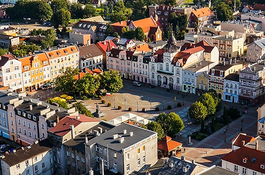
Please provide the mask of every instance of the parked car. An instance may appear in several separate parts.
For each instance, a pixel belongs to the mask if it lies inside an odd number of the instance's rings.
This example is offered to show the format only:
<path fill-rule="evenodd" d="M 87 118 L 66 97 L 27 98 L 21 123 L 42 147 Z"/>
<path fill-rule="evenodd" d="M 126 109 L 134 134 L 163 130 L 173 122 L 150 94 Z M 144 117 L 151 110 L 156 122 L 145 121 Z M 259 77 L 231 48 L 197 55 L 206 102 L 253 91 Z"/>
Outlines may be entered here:
<path fill-rule="evenodd" d="M 10 146 L 8 146 L 6 147 L 2 149 L 1 148 L 1 152 L 5 152 L 11 149 L 13 147 Z"/>
<path fill-rule="evenodd" d="M 136 86 L 140 87 L 141 85 L 142 84 L 136 81 L 135 82 L 134 80 L 133 85 Z"/>
<path fill-rule="evenodd" d="M 10 145 L 7 144 L 4 144 L 0 145 L 0 150 L 1 150 L 7 147 L 8 146 Z"/>

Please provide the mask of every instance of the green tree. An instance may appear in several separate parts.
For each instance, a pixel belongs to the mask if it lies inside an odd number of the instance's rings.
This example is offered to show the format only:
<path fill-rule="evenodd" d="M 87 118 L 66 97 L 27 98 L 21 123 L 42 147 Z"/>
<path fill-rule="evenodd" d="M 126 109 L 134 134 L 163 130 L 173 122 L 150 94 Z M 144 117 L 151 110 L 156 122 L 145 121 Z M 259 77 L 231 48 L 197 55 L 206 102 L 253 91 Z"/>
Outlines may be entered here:
<path fill-rule="evenodd" d="M 110 18 L 111 16 L 111 21 L 114 22 L 124 21 L 128 19 L 128 18 L 121 10 L 120 12 L 116 12 L 111 15 Z"/>
<path fill-rule="evenodd" d="M 39 0 L 41 1 L 35 1 L 31 2 L 34 7 L 32 8 L 36 10 L 35 11 L 31 16 L 33 19 L 37 19 L 42 21 L 43 20 L 50 20 L 52 16 L 52 10 L 49 4 L 45 1 L 43 0 Z"/>
<path fill-rule="evenodd" d="M 221 2 L 217 7 L 216 12 L 217 10 L 217 18 L 222 21 L 234 20 L 233 14 L 232 10 L 230 6 L 224 2 Z"/>
<path fill-rule="evenodd" d="M 82 5 L 79 3 L 73 3 L 70 8 L 70 10 L 72 18 L 82 18 L 83 16 L 83 12 Z"/>
<path fill-rule="evenodd" d="M 94 15 L 96 11 L 96 9 L 93 5 L 87 4 L 84 9 L 83 12 L 84 17 L 90 17 Z"/>
<path fill-rule="evenodd" d="M 124 27 L 122 27 L 121 32 L 122 37 L 123 36 L 126 35 L 126 34 L 129 30 L 128 26 Z"/>
<path fill-rule="evenodd" d="M 51 0 L 51 5 L 50 5 L 52 9 L 52 10 L 54 13 L 58 11 L 59 10 L 63 9 L 68 10 L 67 1 L 63 0 L 53 0 L 52 2 Z"/>
<path fill-rule="evenodd" d="M 166 135 L 171 136 L 169 137 L 174 137 L 176 133 L 180 132 L 184 127 L 184 125 L 182 119 L 176 113 L 172 112 L 168 114 L 168 115 L 164 113 L 158 114 L 160 115 L 156 118 L 156 122 L 158 122 L 162 127 Z"/>
<path fill-rule="evenodd" d="M 112 26 L 108 24 L 107 28 L 106 33 L 108 36 L 113 36 L 115 31 L 113 27 Z"/>
<path fill-rule="evenodd" d="M 175 0 L 165 0 L 164 4 L 166 5 L 175 6 L 177 5 L 177 1 Z"/>
<path fill-rule="evenodd" d="M 7 50 L 0 48 L 0 56 L 5 55 L 6 55 L 7 51 Z"/>
<path fill-rule="evenodd" d="M 202 95 L 198 101 L 200 101 L 207 109 L 207 115 L 211 115 L 215 114 L 216 109 L 216 105 L 214 100 L 210 94 L 206 93 Z"/>
<path fill-rule="evenodd" d="M 137 27 L 135 31 L 135 38 L 139 40 L 140 41 L 146 40 L 145 39 L 145 35 L 143 29 L 141 27 Z"/>
<path fill-rule="evenodd" d="M 164 136 L 164 131 L 160 124 L 155 121 L 151 121 L 153 122 L 149 122 L 147 125 L 147 129 L 151 130 L 155 132 L 157 132 L 158 140 L 161 140 Z"/>
<path fill-rule="evenodd" d="M 64 28 L 68 26 L 70 19 L 71 15 L 69 11 L 64 9 L 61 9 L 59 10 L 53 14 L 52 21 L 53 24 L 55 28 L 58 28 L 60 24 L 63 28 Z"/>
<path fill-rule="evenodd" d="M 189 116 L 197 121 L 199 121 L 204 120 L 207 114 L 207 109 L 199 100 L 199 102 L 197 101 L 191 105 L 189 109 Z"/>
<path fill-rule="evenodd" d="M 18 57 L 24 56 L 30 52 L 32 53 L 36 51 L 40 50 L 40 47 L 34 44 L 30 45 L 25 45 L 19 44 L 19 45 L 14 47 L 10 47 L 9 51 L 13 54 Z"/>
<path fill-rule="evenodd" d="M 100 83 L 101 89 L 105 89 L 109 92 L 112 93 L 117 92 L 123 87 L 123 83 L 118 71 L 110 70 L 112 71 L 104 71 L 102 75 L 101 73 L 101 81 Z"/>
<path fill-rule="evenodd" d="M 44 49 L 48 47 L 52 47 L 54 44 L 54 42 L 56 38 L 55 34 L 55 30 L 53 29 L 49 29 L 45 31 L 44 30 L 44 35 L 46 36 L 41 42 L 42 49 Z"/>
<path fill-rule="evenodd" d="M 229 122 L 228 113 L 226 107 L 226 105 L 224 105 L 224 109 L 223 114 L 224 124 L 228 124 Z"/>
<path fill-rule="evenodd" d="M 65 71 L 64 71 L 62 75 L 57 77 L 55 82 L 56 86 L 55 90 L 57 91 L 61 91 L 62 93 L 70 95 L 74 95 L 76 92 L 76 84 L 77 80 L 74 77 L 75 74 L 76 76 L 79 72 L 79 70 L 77 69 L 72 69 L 71 67 L 67 67 Z"/>
<path fill-rule="evenodd" d="M 120 35 L 116 32 L 114 32 L 113 35 L 114 37 L 118 37 Z"/>
<path fill-rule="evenodd" d="M 79 91 L 80 96 L 86 95 L 93 96 L 97 93 L 96 92 L 98 89 L 100 85 L 100 81 L 98 76 L 95 76 L 91 74 L 86 74 L 82 79 L 78 81 L 76 86 L 78 93 Z"/>
<path fill-rule="evenodd" d="M 86 108 L 81 102 L 77 102 L 79 103 L 76 103 L 72 106 L 75 107 L 76 111 L 77 111 L 81 114 L 83 114 L 89 117 L 94 118 L 94 117 L 91 113 L 91 111 Z"/>

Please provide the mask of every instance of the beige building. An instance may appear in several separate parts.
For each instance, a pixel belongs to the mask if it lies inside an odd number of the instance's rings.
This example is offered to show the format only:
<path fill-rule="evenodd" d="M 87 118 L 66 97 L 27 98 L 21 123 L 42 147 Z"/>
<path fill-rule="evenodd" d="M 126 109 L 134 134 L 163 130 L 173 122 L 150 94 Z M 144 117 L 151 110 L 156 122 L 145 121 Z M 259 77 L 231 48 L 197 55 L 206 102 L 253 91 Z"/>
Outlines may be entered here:
<path fill-rule="evenodd" d="M 148 130 L 132 125 L 126 123 L 122 123 L 114 128 L 86 142 L 86 157 L 88 172 L 89 168 L 97 169 L 98 168 L 111 171 L 111 172 L 123 174 L 129 174 L 135 171 L 139 171 L 141 169 L 146 165 L 150 166 L 154 165 L 157 161 L 157 133 L 152 131 Z"/>
<path fill-rule="evenodd" d="M 79 32 L 80 33 L 75 32 L 71 32 L 70 34 L 69 32 L 69 41 L 70 43 L 79 44 L 90 45 L 91 43 L 91 35 L 89 34 L 83 34 Z"/>
<path fill-rule="evenodd" d="M 68 67 L 70 67 L 74 69 L 77 68 L 79 68 L 79 51 L 77 46 L 76 45 L 72 45 L 66 46 L 67 45 L 57 48 L 53 48 L 45 53 L 48 56 L 50 65 L 50 78 L 53 79 L 54 79 L 62 73 L 64 72 L 61 70 L 65 70 Z"/>
<path fill-rule="evenodd" d="M 247 52 L 247 61 L 253 62 L 257 62 L 259 59 L 263 59 L 265 56 L 265 39 L 259 39 L 261 40 L 257 40 L 252 43 L 248 45 Z"/>
<path fill-rule="evenodd" d="M 202 73 L 198 76 L 196 78 L 196 89 L 204 91 L 208 91 L 209 87 L 208 89 L 209 79 L 209 77 L 207 72 L 203 72 L 205 73 Z"/>
<path fill-rule="evenodd" d="M 23 147 L 22 148 L 17 150 L 13 150 L 13 152 L 2 157 L 1 164 L 2 174 L 5 175 L 25 175 L 36 174 L 34 175 L 41 174 L 53 174 L 55 169 L 54 170 L 53 155 L 52 146 L 50 145 L 48 140 L 44 140 L 39 143 L 37 142 L 31 146 Z"/>

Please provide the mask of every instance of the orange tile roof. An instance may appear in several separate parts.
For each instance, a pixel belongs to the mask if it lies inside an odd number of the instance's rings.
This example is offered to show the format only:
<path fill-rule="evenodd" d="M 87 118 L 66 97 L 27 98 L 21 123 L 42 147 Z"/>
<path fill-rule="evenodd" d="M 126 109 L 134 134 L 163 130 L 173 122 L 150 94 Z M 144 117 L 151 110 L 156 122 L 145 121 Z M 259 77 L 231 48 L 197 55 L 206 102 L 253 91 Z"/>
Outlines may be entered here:
<path fill-rule="evenodd" d="M 200 51 L 204 51 L 204 48 L 200 46 L 192 48 L 182 51 L 184 53 L 186 53 L 193 54 Z"/>
<path fill-rule="evenodd" d="M 52 59 L 57 57 L 66 56 L 73 53 L 77 53 L 78 52 L 78 48 L 77 50 L 76 46 L 71 46 L 69 47 L 61 48 L 57 49 L 59 50 L 47 51 L 47 56 L 48 54 L 49 59 Z"/>
<path fill-rule="evenodd" d="M 239 133 L 232 141 L 233 145 L 240 147 L 242 146 L 242 141 L 245 141 L 245 145 L 246 144 L 255 140 L 255 138 L 251 136 L 247 135 L 244 133 Z"/>
<path fill-rule="evenodd" d="M 213 15 L 213 12 L 207 7 L 203 7 L 205 8 L 195 9 L 191 12 L 198 18 L 207 16 L 212 15 Z"/>
<path fill-rule="evenodd" d="M 127 21 L 121 21 L 119 22 L 117 22 L 109 25 L 113 26 L 116 26 L 123 27 L 127 26 Z"/>
<path fill-rule="evenodd" d="M 86 68 L 85 67 L 85 72 L 88 73 L 93 74 L 93 73 L 90 69 Z"/>
<path fill-rule="evenodd" d="M 101 74 L 103 72 L 98 68 L 93 70 L 92 71 L 92 72 L 97 74 Z"/>
<path fill-rule="evenodd" d="M 259 166 L 264 165 L 265 167 L 265 161 L 264 156 L 265 158 L 265 152 L 247 147 L 243 146 L 243 147 L 229 153 L 223 157 L 221 159 L 232 163 L 237 165 L 245 167 L 248 169 L 254 170 L 263 173 L 265 173 L 265 169 L 263 169 Z M 247 162 L 245 164 L 243 161 L 244 158 L 247 158 Z M 254 158 L 256 159 L 253 159 Z"/>
<path fill-rule="evenodd" d="M 161 150 L 169 152 L 173 150 L 177 149 L 177 148 L 182 146 L 182 143 L 172 140 L 172 138 L 168 136 L 166 136 L 162 138 L 158 143 L 158 149 Z"/>
<path fill-rule="evenodd" d="M 87 73 L 81 72 L 73 77 L 77 80 L 78 80 L 82 79 L 86 74 Z"/>
<path fill-rule="evenodd" d="M 141 27 L 143 29 L 144 33 L 150 32 L 149 31 L 151 27 L 157 27 L 157 25 L 155 21 L 150 17 L 149 18 L 141 19 L 142 20 L 133 21 L 134 26 L 137 28 L 137 27 Z"/>
<path fill-rule="evenodd" d="M 79 121 L 84 122 L 100 122 L 100 120 L 95 118 L 92 118 L 82 114 L 79 114 L 79 118 L 78 120 L 77 116 L 68 116 L 69 118 L 76 119 Z"/>
<path fill-rule="evenodd" d="M 77 118 L 72 118 L 68 116 L 67 116 L 63 118 L 56 124 L 56 126 L 51 128 L 48 130 L 49 132 L 62 137 L 67 134 L 67 133 L 71 131 L 70 126 L 71 125 L 73 125 L 75 127 L 82 123 L 82 122 L 76 119 Z"/>
<path fill-rule="evenodd" d="M 22 72 L 24 72 L 30 70 L 31 66 L 32 58 L 33 60 L 32 56 L 26 56 L 28 57 L 20 58 L 19 61 L 21 62 L 22 66 Z M 28 66 L 29 69 L 27 70 L 24 69 L 25 66 Z"/>
<path fill-rule="evenodd" d="M 145 44 L 138 45 L 131 48 L 133 51 L 139 51 L 139 52 L 143 51 L 147 52 L 152 51 L 152 50 L 148 44 L 147 43 L 143 43 Z"/>

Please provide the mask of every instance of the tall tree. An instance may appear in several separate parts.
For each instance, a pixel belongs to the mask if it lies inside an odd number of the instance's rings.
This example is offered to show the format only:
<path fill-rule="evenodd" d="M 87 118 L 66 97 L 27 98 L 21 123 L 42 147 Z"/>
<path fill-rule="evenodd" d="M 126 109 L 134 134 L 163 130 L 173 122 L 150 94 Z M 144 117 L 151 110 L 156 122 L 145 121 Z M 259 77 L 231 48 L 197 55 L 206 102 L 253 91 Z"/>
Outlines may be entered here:
<path fill-rule="evenodd" d="M 84 18 L 85 17 L 90 17 L 94 15 L 96 11 L 96 9 L 93 5 L 87 4 L 86 5 L 83 11 Z"/>
<path fill-rule="evenodd" d="M 204 120 L 207 114 L 207 108 L 200 102 L 197 101 L 191 105 L 189 109 L 189 116 L 197 121 L 199 121 Z"/>
<path fill-rule="evenodd" d="M 229 123 L 228 112 L 226 106 L 227 105 L 224 105 L 224 109 L 223 114 L 224 123 L 227 124 Z"/>
<path fill-rule="evenodd" d="M 123 83 L 118 71 L 110 70 L 112 71 L 104 71 L 102 75 L 101 73 L 101 81 L 100 85 L 102 89 L 106 89 L 108 92 L 112 93 L 117 92 L 123 87 Z"/>
<path fill-rule="evenodd" d="M 36 14 L 32 14 L 33 17 L 33 15 L 36 17 L 33 19 L 44 20 L 50 20 L 52 16 L 52 10 L 48 3 L 46 1 L 42 0 L 40 1 L 34 1 L 34 5 L 33 3 L 34 7 L 34 8 L 36 12 L 34 13 Z"/>
<path fill-rule="evenodd" d="M 232 10 L 230 6 L 224 2 L 221 2 L 217 7 L 216 12 L 217 10 L 217 17 L 219 20 L 224 21 L 232 20 L 234 19 Z"/>
<path fill-rule="evenodd" d="M 53 14 L 52 21 L 53 24 L 55 28 L 59 28 L 60 24 L 63 28 L 67 27 L 70 21 L 71 15 L 69 11 L 64 9 L 61 9 L 59 10 Z"/>
<path fill-rule="evenodd" d="M 70 8 L 70 10 L 72 18 L 82 18 L 83 16 L 83 12 L 82 5 L 79 3 L 73 3 Z"/>
<path fill-rule="evenodd" d="M 153 122 L 149 122 L 147 125 L 147 129 L 157 132 L 158 140 L 161 140 L 162 137 L 163 139 L 164 135 L 164 131 L 160 124 L 155 121 L 151 121 Z"/>
<path fill-rule="evenodd" d="M 110 25 L 108 24 L 107 28 L 106 33 L 108 36 L 113 36 L 114 32 L 115 32 L 114 28 Z"/>
<path fill-rule="evenodd" d="M 184 125 L 182 119 L 176 113 L 172 112 L 168 114 L 168 115 L 164 113 L 158 114 L 160 115 L 156 118 L 156 122 L 158 122 L 162 127 L 165 133 L 166 134 L 170 136 L 170 137 L 174 137 L 176 133 L 180 132 L 184 127 Z"/>
<path fill-rule="evenodd" d="M 63 9 L 68 10 L 67 1 L 63 0 L 53 0 L 51 3 L 51 7 L 54 13 L 58 11 L 59 10 Z"/>
<path fill-rule="evenodd" d="M 95 76 L 91 74 L 86 74 L 82 79 L 78 81 L 76 85 L 77 89 L 77 90 L 80 94 L 80 96 L 86 95 L 93 96 L 97 93 L 96 92 L 98 89 L 100 85 L 100 81 L 98 76 Z"/>
<path fill-rule="evenodd" d="M 135 31 L 135 38 L 140 41 L 146 40 L 145 39 L 145 35 L 143 29 L 141 27 L 137 27 Z"/>
<path fill-rule="evenodd" d="M 207 115 L 213 115 L 215 113 L 216 109 L 216 105 L 214 100 L 210 94 L 206 93 L 204 94 L 203 94 L 201 98 L 199 100 L 207 109 Z"/>

